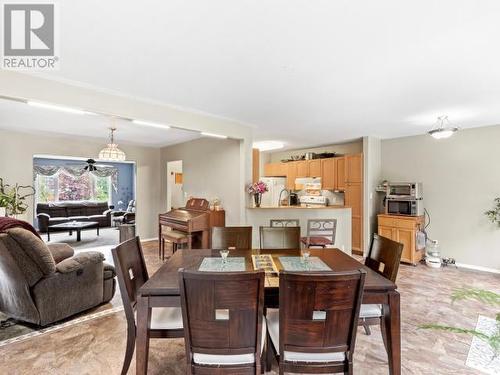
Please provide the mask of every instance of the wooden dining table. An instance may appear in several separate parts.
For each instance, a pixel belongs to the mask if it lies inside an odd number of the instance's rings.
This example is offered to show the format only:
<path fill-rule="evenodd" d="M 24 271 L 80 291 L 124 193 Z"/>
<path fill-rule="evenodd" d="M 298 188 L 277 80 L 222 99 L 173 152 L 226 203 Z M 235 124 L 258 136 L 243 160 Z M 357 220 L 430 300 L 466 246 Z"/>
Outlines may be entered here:
<path fill-rule="evenodd" d="M 180 307 L 180 292 L 178 274 L 178 269 L 198 270 L 205 257 L 220 257 L 218 250 L 204 249 L 178 250 L 138 291 L 137 304 L 136 364 L 136 375 L 147 374 L 149 344 L 148 329 L 150 322 L 150 309 L 156 307 Z M 367 304 L 381 304 L 383 308 L 383 316 L 387 347 L 389 370 L 390 374 L 401 375 L 400 301 L 400 296 L 397 290 L 396 284 L 374 271 L 368 268 L 352 257 L 338 249 L 327 248 L 325 249 L 310 249 L 310 257 L 318 257 L 334 271 L 350 271 L 362 268 L 367 272 L 362 303 Z M 282 270 L 283 266 L 279 260 L 279 256 L 300 256 L 301 250 L 231 250 L 229 257 L 245 257 L 245 268 L 250 271 L 254 269 L 251 256 L 259 254 L 271 254 L 278 270 Z M 265 302 L 268 307 L 275 307 L 278 302 L 279 289 L 278 276 L 266 276 L 265 289 Z"/>

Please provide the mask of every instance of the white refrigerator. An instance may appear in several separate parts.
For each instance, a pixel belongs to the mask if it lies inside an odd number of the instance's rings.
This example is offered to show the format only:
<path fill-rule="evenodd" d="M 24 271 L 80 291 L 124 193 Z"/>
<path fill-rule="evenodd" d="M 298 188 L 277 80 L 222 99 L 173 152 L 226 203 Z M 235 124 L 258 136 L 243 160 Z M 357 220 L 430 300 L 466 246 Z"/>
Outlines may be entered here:
<path fill-rule="evenodd" d="M 282 177 L 263 177 L 259 180 L 264 182 L 268 187 L 268 191 L 262 194 L 262 198 L 261 207 L 277 207 L 279 204 L 279 196 L 281 191 L 286 188 L 286 178 Z M 289 198 L 285 191 L 282 195 L 282 199 Z"/>

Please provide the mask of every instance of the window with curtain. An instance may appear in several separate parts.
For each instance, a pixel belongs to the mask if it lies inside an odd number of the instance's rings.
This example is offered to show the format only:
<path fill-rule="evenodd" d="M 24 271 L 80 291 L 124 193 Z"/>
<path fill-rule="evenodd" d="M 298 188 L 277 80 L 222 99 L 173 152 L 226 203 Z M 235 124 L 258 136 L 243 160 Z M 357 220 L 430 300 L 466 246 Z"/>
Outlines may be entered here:
<path fill-rule="evenodd" d="M 42 203 L 58 201 L 71 201 L 86 200 L 105 201 L 111 203 L 111 195 L 112 183 L 110 175 L 101 177 L 90 173 L 84 173 L 80 176 L 74 176 L 59 170 L 59 172 L 51 176 L 37 175 L 36 180 L 36 201 Z"/>

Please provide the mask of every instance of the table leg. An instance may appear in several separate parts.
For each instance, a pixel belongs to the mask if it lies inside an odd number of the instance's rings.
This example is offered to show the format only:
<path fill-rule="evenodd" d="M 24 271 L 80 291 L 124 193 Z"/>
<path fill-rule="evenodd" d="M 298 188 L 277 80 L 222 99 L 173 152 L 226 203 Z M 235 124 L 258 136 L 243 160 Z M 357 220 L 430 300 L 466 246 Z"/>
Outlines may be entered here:
<path fill-rule="evenodd" d="M 98 223 L 97 228 L 97 236 L 101 235 L 100 234 L 99 231 L 100 227 Z"/>
<path fill-rule="evenodd" d="M 77 234 L 77 242 L 80 242 L 81 240 L 81 229 L 78 229 L 76 230 Z"/>
<path fill-rule="evenodd" d="M 147 373 L 149 347 L 149 325 L 151 313 L 151 309 L 149 307 L 149 302 L 148 297 L 138 296 L 137 299 L 137 322 L 136 345 L 136 375 L 146 375 Z"/>
<path fill-rule="evenodd" d="M 47 242 L 50 242 L 50 229 L 51 228 L 47 227 Z"/>
<path fill-rule="evenodd" d="M 161 257 L 162 245 L 161 241 L 162 235 L 162 226 L 163 225 L 159 224 L 158 229 L 158 239 L 159 247 L 158 249 L 159 253 L 159 257 Z"/>
<path fill-rule="evenodd" d="M 388 293 L 389 301 L 388 306 L 384 306 L 384 311 L 385 327 L 387 342 L 387 347 L 389 370 L 390 374 L 395 375 L 401 375 L 401 337 L 400 314 L 400 295 L 396 290 Z"/>

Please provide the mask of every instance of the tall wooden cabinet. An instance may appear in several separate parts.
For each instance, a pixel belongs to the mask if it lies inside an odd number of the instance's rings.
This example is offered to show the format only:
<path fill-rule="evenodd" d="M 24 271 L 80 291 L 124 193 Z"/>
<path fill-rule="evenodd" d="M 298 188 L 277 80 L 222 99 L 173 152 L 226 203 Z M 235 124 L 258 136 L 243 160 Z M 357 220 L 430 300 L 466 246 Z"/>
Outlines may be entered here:
<path fill-rule="evenodd" d="M 363 245 L 363 154 L 345 155 L 343 162 L 345 170 L 344 174 L 345 180 L 345 205 L 351 207 L 352 215 L 352 248 L 353 252 L 362 255 L 364 250 Z"/>
<path fill-rule="evenodd" d="M 378 233 L 379 235 L 404 244 L 401 261 L 415 265 L 423 258 L 423 250 L 417 251 L 416 246 L 416 233 L 421 229 L 424 224 L 424 216 L 415 217 L 378 214 Z"/>

